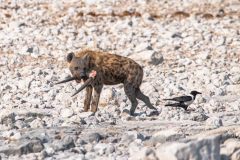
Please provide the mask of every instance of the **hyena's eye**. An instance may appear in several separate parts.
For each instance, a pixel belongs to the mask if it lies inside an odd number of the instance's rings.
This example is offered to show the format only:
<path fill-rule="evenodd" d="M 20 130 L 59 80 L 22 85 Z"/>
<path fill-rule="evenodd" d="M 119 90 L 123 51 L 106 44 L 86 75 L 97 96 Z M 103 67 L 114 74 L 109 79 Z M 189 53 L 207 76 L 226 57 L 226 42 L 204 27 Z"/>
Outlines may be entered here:
<path fill-rule="evenodd" d="M 78 67 L 74 67 L 75 70 L 78 70 Z"/>

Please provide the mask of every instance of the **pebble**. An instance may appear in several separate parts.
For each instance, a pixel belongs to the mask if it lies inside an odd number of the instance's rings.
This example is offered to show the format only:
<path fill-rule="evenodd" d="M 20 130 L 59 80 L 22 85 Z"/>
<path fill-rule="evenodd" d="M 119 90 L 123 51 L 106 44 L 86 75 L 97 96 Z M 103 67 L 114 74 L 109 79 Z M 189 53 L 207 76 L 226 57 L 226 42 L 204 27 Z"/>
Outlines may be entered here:
<path fill-rule="evenodd" d="M 73 110 L 70 108 L 65 108 L 61 109 L 60 113 L 61 117 L 65 118 L 69 118 L 70 117 L 74 114 Z"/>
<path fill-rule="evenodd" d="M 73 1 L 60 1 L 50 1 L 40 5 L 36 2 L 20 1 L 16 3 L 1 2 L 2 16 L 0 20 L 0 109 L 0 135 L 4 138 L 0 139 L 0 150 L 8 154 L 0 156 L 3 159 L 130 159 L 138 156 L 142 159 L 157 159 L 159 145 L 169 148 L 171 141 L 182 141 L 190 136 L 200 132 L 206 133 L 208 129 L 219 130 L 225 127 L 239 125 L 239 91 L 240 69 L 239 56 L 239 20 L 235 14 L 239 6 L 216 0 L 211 2 L 209 8 L 202 9 L 204 2 L 186 9 L 193 2 L 183 1 L 177 3 L 170 1 L 153 2 L 148 3 L 144 0 L 123 3 L 119 1 L 111 2 L 88 0 L 78 4 Z M 101 94 L 97 113 L 83 112 L 84 90 L 74 97 L 70 95 L 81 85 L 73 81 L 55 86 L 56 82 L 66 78 L 71 74 L 65 60 L 67 53 L 87 48 L 97 50 L 101 50 L 131 58 L 143 67 L 143 78 L 141 88 L 142 92 L 148 96 L 152 104 L 158 109 L 158 113 L 147 108 L 140 99 L 134 116 L 129 115 L 131 103 L 125 94 L 123 85 L 104 86 Z M 197 98 L 189 108 L 195 111 L 186 112 L 182 109 L 166 107 L 163 99 L 189 93 L 192 89 L 203 92 L 202 96 Z M 179 149 L 185 156 L 197 152 L 189 144 L 197 146 L 201 143 L 205 144 L 205 140 L 188 139 L 186 146 L 192 153 L 187 153 L 178 146 L 174 149 Z M 239 159 L 239 148 L 226 157 L 232 159 Z M 205 155 L 210 156 L 213 152 L 207 152 L 206 148 L 202 148 Z M 206 19 L 210 7 L 212 18 Z M 98 152 L 94 152 L 95 144 L 99 145 Z M 177 10 L 171 13 L 165 9 Z M 146 147 L 142 145 L 143 142 L 150 145 Z M 232 13 L 231 17 L 224 13 Z M 162 8 L 159 11 L 153 8 Z M 158 136 L 154 134 L 160 132 Z M 134 148 L 129 148 L 130 144 Z"/>
<path fill-rule="evenodd" d="M 223 123 L 221 118 L 217 117 L 209 117 L 206 121 L 206 125 L 211 126 L 215 128 L 219 128 L 219 127 L 223 126 Z"/>
<path fill-rule="evenodd" d="M 93 133 L 89 135 L 88 140 L 90 143 L 95 142 L 99 143 L 98 142 L 104 137 L 100 134 L 98 133 Z"/>
<path fill-rule="evenodd" d="M 134 54 L 130 56 L 129 57 L 136 61 L 144 63 L 143 62 L 151 63 L 149 64 L 157 65 L 163 63 L 164 59 L 162 54 L 153 50 L 148 50 L 144 51 Z"/>

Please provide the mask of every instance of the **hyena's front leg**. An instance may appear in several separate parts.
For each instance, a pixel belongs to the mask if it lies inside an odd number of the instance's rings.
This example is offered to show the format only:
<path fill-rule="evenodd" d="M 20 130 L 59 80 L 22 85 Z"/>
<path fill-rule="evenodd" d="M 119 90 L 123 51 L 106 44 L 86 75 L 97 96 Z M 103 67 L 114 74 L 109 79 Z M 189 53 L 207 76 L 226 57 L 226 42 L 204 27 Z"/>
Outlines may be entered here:
<path fill-rule="evenodd" d="M 92 96 L 92 86 L 87 86 L 86 89 L 86 91 L 84 103 L 84 112 L 87 112 L 90 108 L 90 104 Z"/>
<path fill-rule="evenodd" d="M 98 84 L 100 85 L 96 85 L 93 87 L 94 89 L 93 97 L 91 106 L 91 110 L 92 112 L 96 112 L 97 110 L 100 96 L 103 86 L 102 84 Z"/>

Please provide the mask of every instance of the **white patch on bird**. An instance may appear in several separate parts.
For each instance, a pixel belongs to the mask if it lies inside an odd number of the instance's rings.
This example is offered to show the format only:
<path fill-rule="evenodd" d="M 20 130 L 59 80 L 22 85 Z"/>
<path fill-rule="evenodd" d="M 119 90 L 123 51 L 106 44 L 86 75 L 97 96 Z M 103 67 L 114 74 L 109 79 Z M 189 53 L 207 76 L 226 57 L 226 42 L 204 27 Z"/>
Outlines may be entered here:
<path fill-rule="evenodd" d="M 184 104 L 188 106 L 193 103 L 194 99 L 194 96 L 193 95 L 189 95 L 193 98 L 191 99 L 193 100 L 184 102 Z"/>

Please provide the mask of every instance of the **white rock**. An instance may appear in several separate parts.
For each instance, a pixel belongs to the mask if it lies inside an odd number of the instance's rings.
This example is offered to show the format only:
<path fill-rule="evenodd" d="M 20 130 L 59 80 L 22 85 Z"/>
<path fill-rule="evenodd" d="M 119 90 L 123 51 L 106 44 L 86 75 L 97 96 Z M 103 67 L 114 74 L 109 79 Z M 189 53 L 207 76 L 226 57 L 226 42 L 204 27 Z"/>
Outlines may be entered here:
<path fill-rule="evenodd" d="M 129 160 L 156 160 L 159 158 L 157 158 L 154 150 L 150 148 L 146 147 L 136 147 L 140 145 L 138 144 L 137 143 L 134 147 L 131 142 L 130 146 L 131 144 L 131 149 L 129 146 L 129 151 L 130 155 L 129 156 Z M 160 158 L 159 160 L 161 160 Z"/>
<path fill-rule="evenodd" d="M 136 53 L 141 52 L 147 50 L 148 47 L 151 46 L 150 44 L 146 42 L 147 43 L 142 43 L 136 46 L 135 50 L 133 51 Z"/>
<path fill-rule="evenodd" d="M 213 160 L 220 159 L 220 140 L 218 136 L 211 136 L 213 137 L 208 137 L 200 138 L 196 140 L 193 140 L 187 143 L 182 143 L 176 142 L 169 144 L 162 145 L 158 148 L 157 149 L 156 153 L 157 157 L 161 159 L 174 160 L 178 159 L 185 160 L 189 160 L 189 157 L 191 157 L 191 160 L 195 160 L 204 159 Z"/>
<path fill-rule="evenodd" d="M 205 60 L 209 58 L 209 52 L 206 51 L 206 52 L 198 54 L 197 57 L 203 60 Z"/>
<path fill-rule="evenodd" d="M 188 58 L 183 58 L 185 59 L 180 59 L 178 60 L 179 64 L 186 65 L 188 65 L 192 63 L 192 61 Z"/>
<path fill-rule="evenodd" d="M 49 143 L 44 143 L 44 147 L 46 152 L 48 155 L 49 156 L 53 155 L 55 153 L 54 148 L 49 145 Z"/>
<path fill-rule="evenodd" d="M 194 121 L 196 121 L 200 122 L 205 121 L 208 117 L 208 116 L 202 113 L 192 113 L 190 117 L 192 117 L 190 119 Z"/>
<path fill-rule="evenodd" d="M 113 88 L 109 88 L 109 87 L 104 90 L 103 91 L 101 94 L 101 99 L 100 97 L 99 103 L 101 106 L 105 106 L 109 104 L 109 102 L 115 98 L 116 98 L 116 89 L 112 87 Z"/>
<path fill-rule="evenodd" d="M 236 151 L 240 149 L 240 140 L 231 138 L 229 139 L 227 139 L 224 143 L 221 148 L 221 154 L 226 155 L 229 157 L 231 155 Z"/>
<path fill-rule="evenodd" d="M 153 50 L 147 50 L 145 51 L 144 51 L 137 53 L 134 54 L 129 56 L 129 58 L 133 58 L 132 59 L 137 61 L 140 62 L 145 62 L 156 65 L 163 63 L 163 61 L 164 59 L 162 54 Z"/>
<path fill-rule="evenodd" d="M 139 133 L 136 131 L 127 131 L 129 132 L 125 132 L 127 133 L 123 135 L 122 140 L 124 143 L 129 143 L 134 141 L 138 139 L 142 141 L 146 138 L 145 137 L 143 134 Z"/>
<path fill-rule="evenodd" d="M 16 133 L 18 132 L 14 130 L 9 130 L 11 131 L 5 131 L 1 133 L 1 136 L 5 138 L 9 138 Z"/>
<path fill-rule="evenodd" d="M 231 157 L 231 160 L 239 160 L 240 158 L 240 149 L 239 149 L 233 153 Z"/>
<path fill-rule="evenodd" d="M 149 82 L 145 82 L 141 84 L 140 88 L 141 90 L 144 94 L 149 96 L 151 93 L 156 92 L 156 88 L 153 86 L 154 85 Z"/>
<path fill-rule="evenodd" d="M 11 138 L 15 140 L 19 140 L 22 136 L 20 132 L 18 132 L 14 134 Z"/>
<path fill-rule="evenodd" d="M 29 124 L 31 127 L 32 128 L 42 128 L 44 126 L 42 121 L 40 121 L 42 120 L 38 118 L 34 120 Z"/>
<path fill-rule="evenodd" d="M 81 118 L 87 118 L 94 115 L 94 112 L 84 112 L 76 114 Z"/>
<path fill-rule="evenodd" d="M 101 155 L 105 154 L 107 149 L 109 146 L 108 144 L 100 143 L 99 143 L 94 146 L 94 150 L 100 155 Z"/>
<path fill-rule="evenodd" d="M 153 135 L 151 139 L 149 140 L 151 140 L 153 144 L 162 143 L 173 141 L 177 140 L 181 138 L 183 138 L 186 136 L 182 133 L 180 133 L 175 130 L 171 129 L 170 130 L 166 130 L 160 131 L 154 134 Z"/>
<path fill-rule="evenodd" d="M 215 128 L 219 128 L 219 127 L 223 126 L 222 119 L 221 119 L 218 117 L 209 117 L 206 121 L 206 125 L 209 126 L 211 126 Z"/>
<path fill-rule="evenodd" d="M 63 108 L 62 110 L 61 108 L 60 115 L 60 116 L 64 118 L 68 118 L 72 116 L 74 113 L 74 111 L 70 108 Z"/>
<path fill-rule="evenodd" d="M 99 2 L 99 0 L 85 0 L 84 2 L 89 5 L 91 5 L 95 4 Z M 100 0 L 100 1 L 101 1 L 102 0 Z"/>
<path fill-rule="evenodd" d="M 87 152 L 85 155 L 85 159 L 90 159 L 88 160 L 92 159 L 95 159 L 96 157 L 96 153 L 92 152 Z"/>
<path fill-rule="evenodd" d="M 144 153 L 140 152 L 140 151 L 142 147 L 142 146 L 135 142 L 133 142 L 129 144 L 128 149 L 129 147 L 128 151 L 130 155 L 130 157 L 133 157 L 129 159 L 133 159 L 134 156 L 134 159 L 139 160 L 142 158 L 144 158 Z"/>
<path fill-rule="evenodd" d="M 240 85 L 229 85 L 226 87 L 226 91 L 229 92 L 236 93 L 240 93 Z"/>

